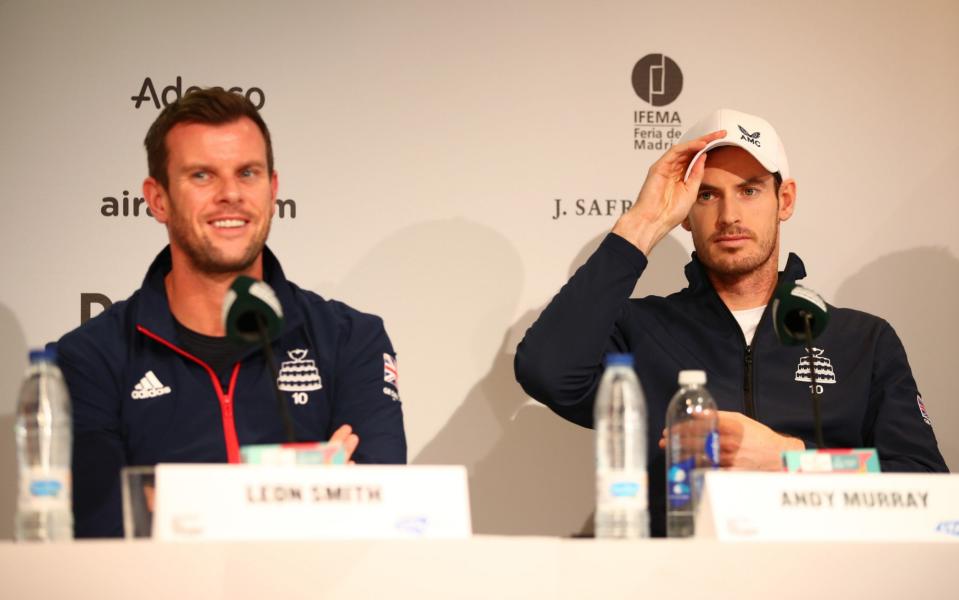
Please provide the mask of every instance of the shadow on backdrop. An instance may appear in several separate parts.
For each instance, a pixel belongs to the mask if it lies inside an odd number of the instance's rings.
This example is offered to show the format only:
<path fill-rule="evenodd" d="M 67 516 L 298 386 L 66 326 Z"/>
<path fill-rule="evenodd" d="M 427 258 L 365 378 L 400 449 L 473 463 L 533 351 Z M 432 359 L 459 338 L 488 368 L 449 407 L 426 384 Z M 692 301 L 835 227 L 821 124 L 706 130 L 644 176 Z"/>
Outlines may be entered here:
<path fill-rule="evenodd" d="M 489 364 L 490 356 L 502 354 L 504 329 L 515 314 L 523 283 L 522 259 L 509 240 L 490 227 L 461 219 L 417 223 L 398 231 L 369 250 L 335 287 L 336 294 L 361 310 L 370 310 L 382 316 L 397 351 L 407 437 L 411 442 L 428 440 L 444 427 L 474 382 Z M 500 435 L 499 419 L 488 405 L 470 404 L 474 410 L 458 426 L 443 450 L 413 457 L 417 449 L 411 446 L 410 463 L 464 464 L 471 469 L 477 458 L 489 452 Z M 489 393 L 498 397 L 514 386 L 511 377 L 494 382 L 497 389 Z M 369 306 L 359 304 L 366 298 Z"/>
<path fill-rule="evenodd" d="M 24 332 L 17 318 L 7 306 L 0 304 L 0 346 L 0 539 L 12 539 L 18 486 L 16 452 L 14 430 L 16 405 L 21 381 L 28 362 L 27 357 L 28 350 Z"/>
<path fill-rule="evenodd" d="M 953 377 L 955 369 L 955 345 L 959 335 L 959 321 L 956 317 L 957 299 L 959 295 L 959 261 L 947 249 L 926 247 L 895 253 L 879 258 L 842 283 L 836 292 L 835 305 L 863 310 L 886 319 L 894 328 L 904 344 L 913 373 L 935 429 L 941 451 L 951 471 L 959 468 L 959 402 L 955 401 Z"/>
<path fill-rule="evenodd" d="M 567 536 L 591 528 L 591 513 L 594 507 L 593 442 L 592 431 L 569 423 L 527 396 L 515 380 L 513 367 L 516 345 L 544 307 L 525 313 L 504 332 L 488 372 L 469 392 L 464 401 L 444 426 L 412 461 L 421 464 L 465 464 L 469 470 L 473 531 L 479 534 L 536 535 Z M 647 270 L 637 287 L 639 295 L 671 293 L 684 287 L 683 265 L 689 260 L 685 249 L 673 238 L 667 237 L 657 246 Z M 592 254 L 606 233 L 590 241 L 575 257 L 569 271 L 570 276 Z M 556 291 L 566 282 L 556 282 Z"/>

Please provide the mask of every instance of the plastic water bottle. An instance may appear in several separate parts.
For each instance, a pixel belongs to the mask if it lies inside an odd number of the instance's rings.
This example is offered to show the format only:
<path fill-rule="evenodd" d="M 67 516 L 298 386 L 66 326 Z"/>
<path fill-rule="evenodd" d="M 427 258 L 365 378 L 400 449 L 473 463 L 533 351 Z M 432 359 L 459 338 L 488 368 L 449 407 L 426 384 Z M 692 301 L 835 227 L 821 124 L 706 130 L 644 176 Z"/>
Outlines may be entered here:
<path fill-rule="evenodd" d="M 30 365 L 26 373 L 19 396 L 15 428 L 18 461 L 19 489 L 15 526 L 15 539 L 22 541 L 48 541 L 69 540 L 73 539 L 73 523 L 71 503 L 71 409 L 69 397 L 63 377 L 55 362 L 56 356 L 54 350 L 35 350 L 30 352 Z"/>
<path fill-rule="evenodd" d="M 705 386 L 707 374 L 700 370 L 684 370 L 679 373 L 678 383 L 680 387 L 671 400 L 666 414 L 666 437 L 667 537 L 689 537 L 695 533 L 694 518 L 702 490 L 704 471 L 718 468 L 719 444 L 717 406 Z"/>
<path fill-rule="evenodd" d="M 595 534 L 597 538 L 643 538 L 649 536 L 647 458 L 646 411 L 645 400 L 633 367 L 633 357 L 629 354 L 609 354 L 606 359 L 606 369 L 599 386 L 594 407 L 594 421 L 596 449 L 596 493 Z"/>

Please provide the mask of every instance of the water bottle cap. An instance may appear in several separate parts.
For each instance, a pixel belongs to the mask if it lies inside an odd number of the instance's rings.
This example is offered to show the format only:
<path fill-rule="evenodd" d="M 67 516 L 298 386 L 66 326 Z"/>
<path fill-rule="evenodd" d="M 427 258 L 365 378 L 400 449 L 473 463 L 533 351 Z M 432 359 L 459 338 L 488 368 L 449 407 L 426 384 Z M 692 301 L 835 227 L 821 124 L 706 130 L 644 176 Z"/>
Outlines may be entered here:
<path fill-rule="evenodd" d="M 683 370 L 679 372 L 678 381 L 679 385 L 683 386 L 688 385 L 705 385 L 707 380 L 705 371 L 701 370 Z"/>
<path fill-rule="evenodd" d="M 56 362 L 56 352 L 55 348 L 41 348 L 39 349 L 31 349 L 29 352 L 29 363 L 44 362 Z"/>
<path fill-rule="evenodd" d="M 607 367 L 614 366 L 628 366 L 632 367 L 634 364 L 634 359 L 632 354 L 626 353 L 611 353 L 606 355 L 605 363 Z"/>

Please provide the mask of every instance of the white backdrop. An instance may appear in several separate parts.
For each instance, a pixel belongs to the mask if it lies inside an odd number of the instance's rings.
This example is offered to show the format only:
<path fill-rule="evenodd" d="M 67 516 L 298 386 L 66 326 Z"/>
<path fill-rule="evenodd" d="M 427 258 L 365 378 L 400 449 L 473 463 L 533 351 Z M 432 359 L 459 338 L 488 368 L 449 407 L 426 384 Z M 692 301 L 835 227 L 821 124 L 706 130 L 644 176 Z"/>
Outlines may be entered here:
<path fill-rule="evenodd" d="M 952 1 L 710 2 L 354 2 L 145 2 L 0 0 L 0 186 L 4 208 L 0 243 L 0 481 L 0 535 L 10 536 L 14 497 L 13 411 L 28 348 L 57 338 L 80 322 L 80 294 L 99 293 L 119 301 L 137 288 L 149 262 L 165 242 L 165 230 L 146 216 L 104 216 L 111 198 L 138 197 L 146 168 L 142 137 L 158 111 L 152 99 L 136 104 L 148 77 L 159 96 L 167 86 L 237 86 L 263 104 L 262 111 L 273 133 L 281 199 L 294 200 L 296 212 L 276 219 L 270 243 L 293 281 L 383 317 L 398 352 L 411 463 L 465 463 L 470 470 L 475 531 L 482 533 L 567 534 L 581 528 L 592 510 L 591 435 L 528 400 L 512 377 L 514 348 L 538 312 L 616 220 L 605 206 L 633 198 L 658 151 L 635 149 L 637 118 L 679 120 L 678 131 L 721 105 L 763 115 L 778 128 L 800 188 L 797 213 L 783 228 L 783 250 L 801 254 L 811 275 L 806 282 L 834 304 L 860 308 L 890 319 L 903 339 L 948 463 L 959 468 L 959 410 L 951 379 L 959 328 L 952 314 L 959 294 L 959 248 L 954 168 L 959 156 L 958 4 Z M 666 54 L 683 72 L 683 91 L 667 106 L 652 107 L 631 87 L 632 66 L 648 54 Z M 666 293 L 679 289 L 692 241 L 680 229 L 658 246 L 638 293 Z M 597 201 L 603 214 L 576 214 L 576 200 Z M 557 199 L 568 214 L 555 220 Z"/>

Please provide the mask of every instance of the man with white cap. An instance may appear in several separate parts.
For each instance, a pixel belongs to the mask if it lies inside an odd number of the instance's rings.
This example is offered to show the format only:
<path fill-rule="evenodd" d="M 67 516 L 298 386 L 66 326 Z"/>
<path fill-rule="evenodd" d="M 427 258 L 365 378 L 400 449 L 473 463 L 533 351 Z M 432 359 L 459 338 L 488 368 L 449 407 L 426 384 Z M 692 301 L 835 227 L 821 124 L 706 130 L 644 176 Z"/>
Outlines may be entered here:
<path fill-rule="evenodd" d="M 719 406 L 720 466 L 727 469 L 781 470 L 781 451 L 813 447 L 815 437 L 809 412 L 809 379 L 798 371 L 808 359 L 802 346 L 783 346 L 776 339 L 768 306 L 778 283 L 805 277 L 803 262 L 793 253 L 779 272 L 779 225 L 794 212 L 797 194 L 780 137 L 764 118 L 722 108 L 699 122 L 651 166 L 636 203 L 618 221 L 596 251 L 545 308 L 518 347 L 515 362 L 516 378 L 530 395 L 570 421 L 592 427 L 593 402 L 607 352 L 631 352 L 647 399 L 651 527 L 653 535 L 665 534 L 664 455 L 658 433 L 663 430 L 666 408 L 681 369 L 706 370 L 708 385 Z M 946 471 L 945 466 L 902 345 L 889 323 L 860 311 L 830 307 L 830 325 L 816 341 L 816 374 L 822 374 L 822 408 L 826 445 L 834 447 L 876 447 L 883 471 Z M 629 299 L 655 245 L 679 224 L 692 234 L 695 252 L 685 271 L 690 286 L 670 296 Z"/>

